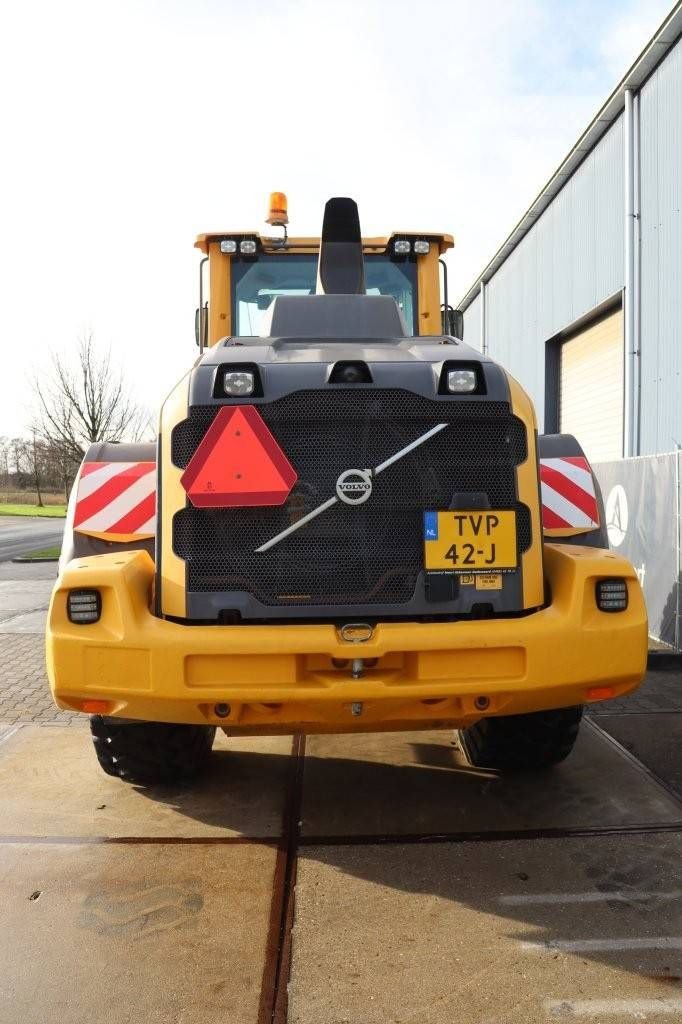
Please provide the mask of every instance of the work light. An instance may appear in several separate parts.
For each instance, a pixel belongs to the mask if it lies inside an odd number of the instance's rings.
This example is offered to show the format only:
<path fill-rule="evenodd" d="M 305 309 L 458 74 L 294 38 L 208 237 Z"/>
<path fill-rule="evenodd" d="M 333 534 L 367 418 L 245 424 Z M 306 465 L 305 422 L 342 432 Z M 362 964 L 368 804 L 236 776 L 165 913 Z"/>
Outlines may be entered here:
<path fill-rule="evenodd" d="M 616 612 L 626 610 L 628 606 L 628 593 L 626 579 L 619 579 L 606 579 L 598 581 L 596 585 L 596 601 L 599 609 L 606 612 Z"/>
<path fill-rule="evenodd" d="M 239 250 L 242 255 L 254 255 L 256 252 L 256 241 L 252 239 L 245 239 L 240 242 L 239 246 Z"/>
<path fill-rule="evenodd" d="M 409 255 L 412 248 L 412 243 L 407 239 L 396 239 L 393 244 L 393 251 L 395 255 Z"/>
<path fill-rule="evenodd" d="M 221 253 L 226 254 L 232 254 L 236 253 L 237 249 L 237 244 L 235 240 L 222 240 L 220 243 L 220 249 Z"/>
<path fill-rule="evenodd" d="M 449 391 L 453 393 L 471 393 L 475 391 L 477 387 L 477 375 L 475 369 L 454 369 L 447 372 L 447 386 Z"/>
<path fill-rule="evenodd" d="M 250 395 L 254 392 L 255 384 L 254 374 L 247 371 L 226 371 L 223 380 L 224 393 L 231 396 L 243 396 Z"/>
<path fill-rule="evenodd" d="M 97 622 L 100 618 L 102 605 L 100 592 L 95 589 L 78 589 L 69 591 L 67 599 L 67 612 L 69 620 L 75 624 L 91 624 Z"/>
<path fill-rule="evenodd" d="M 418 255 L 423 255 L 428 254 L 430 247 L 430 243 L 425 240 L 415 240 L 413 247 L 414 253 Z"/>

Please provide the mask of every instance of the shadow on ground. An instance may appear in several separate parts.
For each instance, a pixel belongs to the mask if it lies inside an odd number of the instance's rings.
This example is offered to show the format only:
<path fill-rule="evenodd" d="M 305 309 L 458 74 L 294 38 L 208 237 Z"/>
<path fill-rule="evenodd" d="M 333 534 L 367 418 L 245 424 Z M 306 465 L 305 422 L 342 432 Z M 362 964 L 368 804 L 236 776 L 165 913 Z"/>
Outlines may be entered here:
<path fill-rule="evenodd" d="M 333 959 L 334 930 L 357 934 L 357 943 L 376 942 L 377 930 L 385 932 L 385 942 L 394 943 L 388 893 L 413 940 L 429 945 L 428 931 L 435 919 L 413 920 L 414 907 L 451 905 L 491 920 L 489 938 L 477 939 L 491 955 L 501 935 L 519 950 L 525 941 L 542 946 L 542 955 L 578 957 L 651 978 L 656 985 L 677 986 L 681 975 L 682 921 L 679 896 L 682 836 L 678 833 L 527 840 L 522 833 L 554 828 L 579 829 L 682 824 L 682 803 L 678 803 L 588 726 L 572 758 L 541 776 L 520 775 L 504 777 L 466 765 L 460 748 L 443 734 L 418 734 L 412 739 L 388 736 L 314 737 L 308 739 L 302 795 L 300 863 L 304 866 L 301 897 L 327 909 L 333 920 L 315 924 Z M 228 751 L 215 754 L 209 777 L 211 788 L 230 790 L 234 760 Z M 153 788 L 141 791 L 151 800 L 166 802 L 185 813 L 196 814 L 185 794 Z M 444 833 L 460 833 L 460 838 L 510 829 L 510 840 L 491 842 L 427 842 Z M 249 776 L 268 780 L 281 775 L 271 764 L 285 755 L 254 754 Z M 529 894 L 592 893 L 591 902 L 543 903 L 524 902 Z M 592 948 L 608 935 L 636 943 L 633 952 Z M 664 937 L 670 946 L 646 949 L 646 936 Z M 225 826 L 233 829 L 228 802 L 224 805 Z M 566 941 L 585 944 L 574 951 L 560 948 Z M 413 904 L 401 902 L 404 896 L 419 897 Z M 376 759 L 383 749 L 383 754 L 396 764 Z"/>

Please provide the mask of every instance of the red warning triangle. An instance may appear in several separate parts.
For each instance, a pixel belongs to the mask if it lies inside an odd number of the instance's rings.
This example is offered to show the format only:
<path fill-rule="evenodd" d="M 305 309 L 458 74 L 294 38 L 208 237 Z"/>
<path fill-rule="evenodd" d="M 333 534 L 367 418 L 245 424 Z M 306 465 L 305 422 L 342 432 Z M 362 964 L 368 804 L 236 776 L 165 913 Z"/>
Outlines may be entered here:
<path fill-rule="evenodd" d="M 221 407 L 180 479 L 192 504 L 198 507 L 232 507 L 278 505 L 283 504 L 297 479 L 296 473 L 255 407 L 247 406 Z"/>

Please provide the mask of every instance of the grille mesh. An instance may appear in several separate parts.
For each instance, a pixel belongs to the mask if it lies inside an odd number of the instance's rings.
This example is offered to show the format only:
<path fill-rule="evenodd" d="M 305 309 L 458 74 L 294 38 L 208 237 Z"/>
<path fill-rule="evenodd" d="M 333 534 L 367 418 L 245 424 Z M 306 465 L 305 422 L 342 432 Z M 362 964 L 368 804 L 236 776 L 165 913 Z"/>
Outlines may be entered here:
<path fill-rule="evenodd" d="M 487 495 L 490 507 L 517 509 L 519 550 L 526 550 L 531 542 L 529 510 L 516 500 L 514 467 L 527 457 L 525 428 L 504 402 L 435 401 L 398 389 L 298 391 L 272 403 L 259 405 L 258 410 L 299 475 L 298 481 L 284 506 L 237 509 L 197 509 L 190 506 L 177 512 L 173 520 L 173 548 L 188 564 L 188 590 L 202 592 L 249 591 L 265 605 L 401 604 L 411 600 L 423 561 L 422 510 L 462 506 L 463 494 Z M 334 494 L 336 481 L 343 469 L 373 468 L 442 421 L 452 425 L 375 478 L 371 500 L 356 508 L 339 503 L 260 556 L 255 549 Z M 185 468 L 217 412 L 216 406 L 191 408 L 189 418 L 176 426 L 172 436 L 172 462 Z"/>

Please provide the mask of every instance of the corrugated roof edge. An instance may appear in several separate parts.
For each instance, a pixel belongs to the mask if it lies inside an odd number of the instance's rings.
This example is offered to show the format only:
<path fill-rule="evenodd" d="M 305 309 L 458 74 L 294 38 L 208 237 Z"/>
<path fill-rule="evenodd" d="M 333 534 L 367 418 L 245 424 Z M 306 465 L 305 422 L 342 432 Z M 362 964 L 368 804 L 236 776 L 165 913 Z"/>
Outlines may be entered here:
<path fill-rule="evenodd" d="M 489 281 L 561 190 L 578 167 L 624 110 L 626 89 L 639 89 L 682 35 L 682 0 L 680 0 L 673 9 L 590 123 L 587 128 L 493 257 L 460 300 L 457 308 L 463 311 L 473 302 L 479 293 L 481 282 Z"/>

